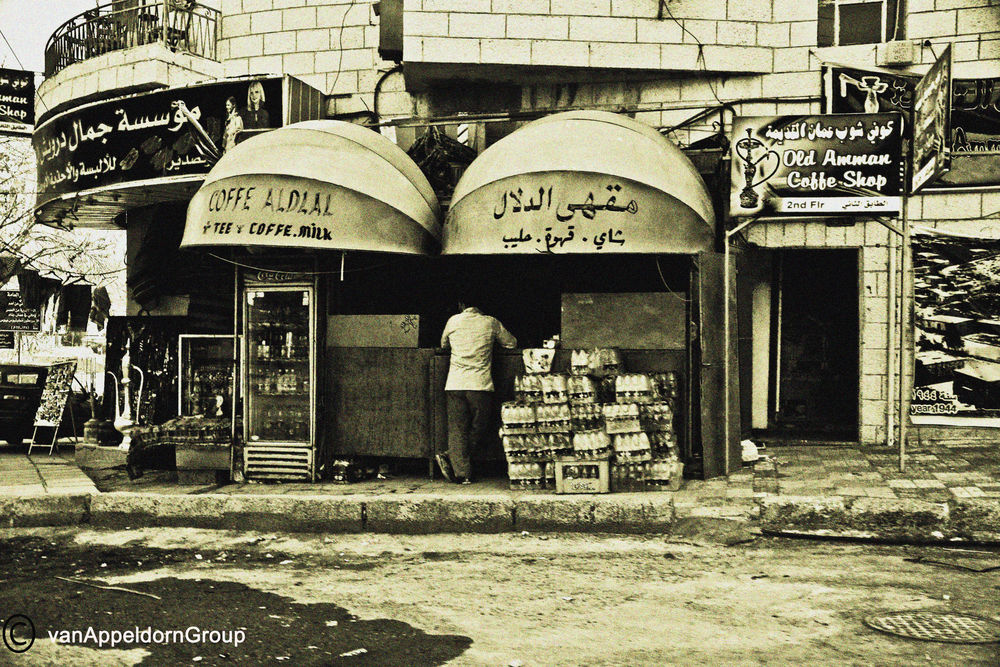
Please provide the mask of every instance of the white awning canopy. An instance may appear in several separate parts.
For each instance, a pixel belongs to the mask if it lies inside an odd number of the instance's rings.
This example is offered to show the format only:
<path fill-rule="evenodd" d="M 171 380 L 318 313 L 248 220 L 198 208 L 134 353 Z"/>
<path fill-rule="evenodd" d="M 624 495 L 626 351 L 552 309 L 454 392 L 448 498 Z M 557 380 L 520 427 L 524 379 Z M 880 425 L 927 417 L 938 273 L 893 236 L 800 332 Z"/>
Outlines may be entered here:
<path fill-rule="evenodd" d="M 651 127 L 620 115 L 595 110 L 559 113 L 529 123 L 488 148 L 470 166 L 457 184 L 443 229 L 443 254 L 567 253 L 696 253 L 709 249 L 713 244 L 715 219 L 711 199 L 703 180 L 683 152 Z"/>
<path fill-rule="evenodd" d="M 441 232 L 439 203 L 427 179 L 405 152 L 383 136 L 359 125 L 333 120 L 301 122 L 255 136 L 231 148 L 212 169 L 189 204 L 181 247 L 210 246 L 241 246 L 375 251 L 427 255 L 439 251 Z"/>

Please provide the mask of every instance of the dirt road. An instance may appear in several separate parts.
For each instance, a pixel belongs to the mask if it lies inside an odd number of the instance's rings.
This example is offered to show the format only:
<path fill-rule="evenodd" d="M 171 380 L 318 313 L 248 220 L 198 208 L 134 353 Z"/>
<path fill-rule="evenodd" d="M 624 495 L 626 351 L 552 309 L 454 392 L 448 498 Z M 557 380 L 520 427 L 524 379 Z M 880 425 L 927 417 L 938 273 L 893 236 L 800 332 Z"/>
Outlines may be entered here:
<path fill-rule="evenodd" d="M 930 609 L 967 612 L 1000 620 L 1000 570 L 975 572 L 1000 562 L 999 553 L 764 539 L 702 523 L 673 538 L 564 535 L 323 536 L 222 532 L 182 529 L 103 532 L 60 529 L 0 530 L 0 616 L 23 615 L 34 623 L 36 638 L 28 651 L 15 655 L 0 646 L 0 664 L 51 665 L 214 664 L 367 665 L 999 665 L 1000 645 L 920 642 L 879 633 L 863 625 L 865 615 L 898 610 Z M 193 643 L 110 642 L 112 631 L 190 629 L 218 632 Z M 108 633 L 103 647 L 87 640 L 57 633 L 92 628 Z"/>

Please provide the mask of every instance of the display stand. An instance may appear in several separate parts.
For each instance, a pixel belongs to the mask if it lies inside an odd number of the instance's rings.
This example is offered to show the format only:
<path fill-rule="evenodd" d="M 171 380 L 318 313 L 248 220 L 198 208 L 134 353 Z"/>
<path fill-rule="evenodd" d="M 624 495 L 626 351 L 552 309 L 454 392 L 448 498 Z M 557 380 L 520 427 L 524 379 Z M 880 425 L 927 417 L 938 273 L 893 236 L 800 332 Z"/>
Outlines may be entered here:
<path fill-rule="evenodd" d="M 35 445 L 43 447 L 48 444 L 50 456 L 58 447 L 57 443 L 59 430 L 63 416 L 65 413 L 73 379 L 76 371 L 76 361 L 70 361 L 50 366 L 43 390 L 39 407 L 34 420 L 34 427 L 28 450 L 28 456 Z M 39 428 L 52 428 L 52 433 L 51 443 L 36 443 Z M 73 433 L 75 438 L 77 431 L 74 418 L 70 409 L 70 416 Z"/>

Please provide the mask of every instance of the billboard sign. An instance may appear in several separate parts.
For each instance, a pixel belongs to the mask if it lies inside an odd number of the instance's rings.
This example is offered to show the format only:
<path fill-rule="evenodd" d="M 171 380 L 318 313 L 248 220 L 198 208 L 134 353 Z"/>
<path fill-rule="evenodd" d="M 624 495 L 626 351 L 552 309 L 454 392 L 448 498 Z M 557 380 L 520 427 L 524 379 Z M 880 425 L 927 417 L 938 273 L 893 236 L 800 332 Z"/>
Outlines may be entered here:
<path fill-rule="evenodd" d="M 248 87 L 259 83 L 263 92 L 264 127 L 279 127 L 283 118 L 281 76 L 254 80 L 228 81 L 161 90 L 83 106 L 56 116 L 36 128 L 32 140 L 37 159 L 38 205 L 66 193 L 160 178 L 206 174 L 221 155 L 227 119 L 226 100 L 232 98 L 243 113 L 248 103 Z"/>
<path fill-rule="evenodd" d="M 0 68 L 0 135 L 30 135 L 34 124 L 34 101 L 35 89 L 33 72 Z"/>
<path fill-rule="evenodd" d="M 952 80 L 950 111 L 950 135 L 946 143 L 950 151 L 951 169 L 930 187 L 967 187 L 1000 185 L 1000 77 L 971 79 L 956 78 Z M 915 88 L 922 77 L 892 72 L 865 70 L 836 66 L 827 66 L 824 109 L 829 113 L 867 112 L 871 113 L 897 111 L 909 114 L 913 108 Z"/>
<path fill-rule="evenodd" d="M 928 72 L 917 84 L 914 92 L 913 117 L 912 170 L 911 193 L 915 193 L 928 183 L 932 183 L 950 168 L 950 149 L 948 140 L 951 134 L 950 130 L 952 74 L 952 51 L 950 43 Z"/>
<path fill-rule="evenodd" d="M 898 213 L 901 207 L 903 184 L 902 172 L 902 116 L 897 113 L 880 114 L 844 114 L 801 116 L 740 117 L 735 120 L 732 139 L 731 212 L 733 216 L 770 215 L 849 215 Z"/>
<path fill-rule="evenodd" d="M 997 299 L 995 286 L 1000 265 L 1000 240 L 967 232 L 948 234 L 938 230 L 918 230 L 912 236 L 914 288 L 914 380 L 910 408 L 911 421 L 918 424 L 1000 426 L 1000 303 Z"/>

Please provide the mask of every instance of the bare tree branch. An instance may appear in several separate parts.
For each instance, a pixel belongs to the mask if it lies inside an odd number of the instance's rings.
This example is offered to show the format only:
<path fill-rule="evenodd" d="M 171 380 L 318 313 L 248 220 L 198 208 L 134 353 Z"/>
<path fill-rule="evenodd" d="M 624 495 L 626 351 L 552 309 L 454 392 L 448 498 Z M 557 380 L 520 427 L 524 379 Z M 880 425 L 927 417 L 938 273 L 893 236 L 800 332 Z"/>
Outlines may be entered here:
<path fill-rule="evenodd" d="M 8 139 L 0 140 L 0 186 L 5 188 L 0 194 L 0 253 L 16 256 L 24 266 L 52 275 L 64 282 L 86 282 L 104 284 L 108 276 L 115 276 L 124 270 L 115 259 L 113 244 L 105 238 L 83 231 L 66 232 L 36 223 L 33 213 L 35 184 L 34 155 L 28 140 Z"/>

